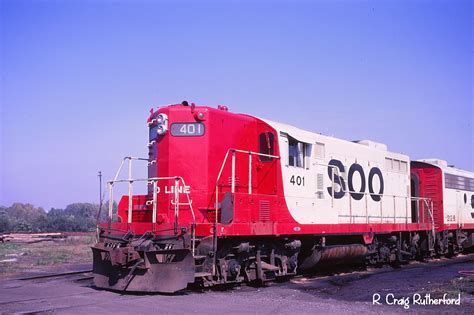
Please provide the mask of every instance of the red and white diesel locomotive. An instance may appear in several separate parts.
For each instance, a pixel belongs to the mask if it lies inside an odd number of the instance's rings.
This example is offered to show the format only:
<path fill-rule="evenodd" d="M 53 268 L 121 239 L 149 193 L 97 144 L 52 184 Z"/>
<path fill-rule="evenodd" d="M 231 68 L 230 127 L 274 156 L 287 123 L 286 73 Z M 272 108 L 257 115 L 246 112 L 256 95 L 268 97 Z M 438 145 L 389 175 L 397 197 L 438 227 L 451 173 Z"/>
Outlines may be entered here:
<path fill-rule="evenodd" d="M 389 151 L 386 145 L 366 140 L 350 142 L 247 115 L 232 113 L 224 106 L 213 108 L 184 103 L 162 107 L 148 118 L 149 135 L 148 158 L 126 157 L 114 179 L 108 182 L 109 194 L 109 221 L 99 226 L 99 242 L 92 248 L 94 280 L 96 287 L 125 291 L 175 292 L 195 283 L 206 286 L 247 282 L 263 282 L 294 275 L 301 270 L 312 270 L 321 264 L 354 261 L 365 261 L 370 264 L 395 263 L 436 255 L 452 255 L 474 245 L 474 173 L 457 169 L 440 160 L 410 161 L 409 156 Z M 147 163 L 148 178 L 132 178 L 132 162 L 136 160 Z M 112 204 L 114 187 L 125 184 L 129 195 L 122 196 L 116 214 Z M 148 185 L 148 194 L 133 195 L 134 185 Z M 128 164 L 128 178 L 120 179 L 120 170 Z"/>

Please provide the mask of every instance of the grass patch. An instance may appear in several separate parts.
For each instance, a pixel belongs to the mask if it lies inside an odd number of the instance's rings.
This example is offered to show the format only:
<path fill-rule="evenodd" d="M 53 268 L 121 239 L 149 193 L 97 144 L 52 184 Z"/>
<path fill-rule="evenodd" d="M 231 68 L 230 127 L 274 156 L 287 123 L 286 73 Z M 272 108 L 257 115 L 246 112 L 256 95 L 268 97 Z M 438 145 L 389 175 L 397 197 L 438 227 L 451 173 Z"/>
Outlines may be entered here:
<path fill-rule="evenodd" d="M 0 262 L 0 278 L 10 278 L 26 272 L 33 272 L 42 271 L 49 268 L 66 264 L 80 264 L 92 262 L 92 252 L 90 248 L 95 242 L 95 235 L 87 235 L 83 236 L 71 236 L 65 239 L 60 239 L 53 241 L 46 241 L 32 244 L 6 243 L 0 244 L 0 261 L 8 260 L 4 262 Z"/>

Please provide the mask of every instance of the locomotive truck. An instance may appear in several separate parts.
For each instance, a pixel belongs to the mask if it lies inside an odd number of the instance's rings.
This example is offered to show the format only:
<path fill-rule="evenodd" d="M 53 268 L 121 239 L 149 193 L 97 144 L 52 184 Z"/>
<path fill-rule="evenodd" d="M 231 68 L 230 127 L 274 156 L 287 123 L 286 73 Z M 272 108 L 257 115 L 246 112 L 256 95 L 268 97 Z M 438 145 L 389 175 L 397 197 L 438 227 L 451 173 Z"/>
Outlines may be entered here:
<path fill-rule="evenodd" d="M 300 271 L 310 272 L 323 264 L 360 261 L 370 264 L 399 263 L 436 255 L 454 255 L 474 245 L 474 173 L 457 169 L 440 160 L 411 161 L 407 155 L 389 151 L 386 145 L 368 140 L 348 141 L 244 114 L 231 113 L 225 105 L 214 108 L 184 102 L 151 110 L 147 123 L 149 129 L 148 158 L 125 157 L 116 175 L 108 184 L 109 199 L 108 220 L 98 226 L 98 242 L 92 247 L 94 282 L 97 287 L 121 291 L 136 291 L 173 293 L 194 284 L 206 287 L 222 284 L 261 283 L 293 276 Z M 147 178 L 133 178 L 132 163 L 146 164 L 148 174 Z M 121 197 L 116 213 L 113 206 L 114 188 L 121 185 L 129 191 Z M 147 186 L 145 195 L 133 195 L 134 185 Z M 124 168 L 128 168 L 127 176 L 120 176 Z"/>

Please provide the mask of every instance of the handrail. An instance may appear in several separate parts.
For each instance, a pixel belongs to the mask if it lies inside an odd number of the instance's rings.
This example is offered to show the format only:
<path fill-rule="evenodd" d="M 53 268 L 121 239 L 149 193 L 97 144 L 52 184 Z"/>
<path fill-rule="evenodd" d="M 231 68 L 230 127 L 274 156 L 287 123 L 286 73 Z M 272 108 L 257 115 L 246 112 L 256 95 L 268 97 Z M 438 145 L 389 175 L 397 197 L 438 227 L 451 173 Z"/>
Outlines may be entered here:
<path fill-rule="evenodd" d="M 434 220 L 433 207 L 433 200 L 430 198 L 422 198 L 424 201 L 427 207 L 429 215 L 430 215 L 431 223 L 431 229 L 432 237 L 431 241 L 429 245 L 429 249 L 434 249 L 436 234 L 435 224 Z"/>
<path fill-rule="evenodd" d="M 366 202 L 366 223 L 368 223 L 368 209 L 367 196 L 378 196 L 381 198 L 380 209 L 381 213 L 380 217 L 382 222 L 383 218 L 382 201 L 384 197 L 393 197 L 394 201 L 394 224 L 396 220 L 395 214 L 396 206 L 395 198 L 401 198 L 406 200 L 407 202 L 409 197 L 411 201 L 420 201 L 424 200 L 425 202 L 431 218 L 433 228 L 434 230 L 434 221 L 432 211 L 432 200 L 431 203 L 431 211 L 428 202 L 432 199 L 428 198 L 416 197 L 412 197 L 397 195 L 381 194 L 366 192 L 355 191 L 351 191 L 348 187 L 345 190 L 342 185 L 339 184 L 341 191 L 345 194 L 349 193 L 349 194 L 353 193 L 357 194 L 364 195 Z M 333 172 L 331 172 L 332 183 L 331 206 L 334 207 L 334 187 L 335 189 L 334 176 L 335 176 L 334 171 L 335 169 L 337 176 L 341 176 L 339 170 L 336 166 L 323 163 L 317 163 L 314 165 L 322 166 L 326 166 L 333 169 Z M 349 209 L 352 214 L 352 200 L 353 199 L 349 198 Z M 352 217 L 357 217 L 350 214 L 349 217 L 352 224 Z M 408 212 L 408 205 L 406 205 L 406 209 Z M 406 219 L 409 217 L 406 215 Z"/>
<path fill-rule="evenodd" d="M 432 212 L 432 205 L 430 210 L 429 201 L 432 204 L 431 198 L 417 197 L 412 197 L 399 195 L 387 194 L 382 194 L 356 191 L 347 189 L 343 190 L 341 185 L 341 191 L 345 194 L 349 194 L 353 193 L 363 195 L 367 198 L 367 196 L 378 196 L 382 198 L 380 200 L 381 214 L 380 216 L 382 224 L 383 216 L 382 203 L 383 199 L 388 197 L 393 198 L 394 202 L 394 214 L 396 211 L 396 198 L 408 201 L 408 200 L 413 201 L 417 201 L 418 203 L 421 201 L 425 202 L 427 210 Z M 352 209 L 351 200 L 349 197 L 349 207 L 351 211 Z M 364 217 L 369 217 L 367 213 L 368 205 L 366 201 L 366 216 Z M 429 212 L 430 217 L 433 217 L 433 213 Z M 359 216 L 349 215 L 350 218 Z M 406 211 L 410 207 L 406 204 Z M 396 222 L 395 213 L 394 215 L 394 223 Z M 431 218 L 432 222 L 434 226 L 434 219 Z M 407 216 L 402 218 L 408 218 L 408 214 Z"/>
<path fill-rule="evenodd" d="M 232 168 L 231 185 L 231 189 L 232 193 L 235 193 L 235 153 L 244 153 L 249 154 L 249 180 L 248 195 L 252 194 L 252 186 L 251 181 L 252 177 L 251 166 L 252 166 L 251 157 L 253 155 L 267 157 L 271 158 L 280 159 L 280 156 L 278 156 L 249 151 L 234 149 L 228 149 L 221 165 L 221 167 L 216 180 L 216 186 L 215 193 L 216 191 L 215 204 L 215 208 L 217 212 L 218 206 L 218 185 L 230 152 L 232 152 Z M 215 223 L 217 224 L 217 214 Z"/>
<path fill-rule="evenodd" d="M 147 158 L 135 157 L 127 156 L 123 158 L 121 163 L 118 169 L 114 178 L 114 181 L 117 180 L 117 179 L 120 174 L 120 173 L 125 161 L 127 160 L 131 161 L 132 160 L 139 160 L 148 161 L 148 159 Z M 129 162 L 130 163 L 129 166 L 129 173 L 131 170 L 131 163 Z"/>
<path fill-rule="evenodd" d="M 174 180 L 174 203 L 172 199 L 170 203 L 174 205 L 174 231 L 176 235 L 178 233 L 179 217 L 179 206 L 183 204 L 179 202 L 179 186 L 180 182 L 185 188 L 186 186 L 184 179 L 180 176 L 174 176 L 158 177 L 134 179 L 132 176 L 132 160 L 149 161 L 145 158 L 133 157 L 124 157 L 116 174 L 113 180 L 107 181 L 109 192 L 109 207 L 108 220 L 109 230 L 111 226 L 113 214 L 113 186 L 117 183 L 128 183 L 128 214 L 127 223 L 131 225 L 132 221 L 133 195 L 133 182 L 146 182 L 153 185 L 153 197 L 152 201 L 153 205 L 152 222 L 153 226 L 153 230 L 155 230 L 156 219 L 157 215 L 157 205 L 158 195 L 157 188 L 158 181 L 165 180 Z M 193 257 L 195 254 L 195 248 L 196 238 L 195 234 L 196 220 L 195 213 L 192 204 L 190 193 L 183 189 L 187 199 L 192 218 L 191 231 L 192 245 L 191 243 Z M 128 161 L 128 179 L 118 179 L 124 164 L 127 159 Z"/>
<path fill-rule="evenodd" d="M 236 165 L 235 163 L 236 153 L 248 154 L 249 175 L 248 184 L 248 194 L 251 195 L 252 193 L 252 155 L 265 157 L 277 159 L 280 159 L 280 156 L 265 154 L 248 150 L 241 150 L 231 148 L 227 150 L 220 168 L 216 181 L 215 192 L 215 218 L 213 230 L 213 249 L 214 253 L 213 274 L 216 274 L 216 256 L 217 256 L 215 252 L 217 247 L 217 229 L 219 209 L 218 201 L 219 181 L 221 177 L 230 153 L 232 153 L 231 170 L 231 192 L 235 194 L 235 179 Z"/>

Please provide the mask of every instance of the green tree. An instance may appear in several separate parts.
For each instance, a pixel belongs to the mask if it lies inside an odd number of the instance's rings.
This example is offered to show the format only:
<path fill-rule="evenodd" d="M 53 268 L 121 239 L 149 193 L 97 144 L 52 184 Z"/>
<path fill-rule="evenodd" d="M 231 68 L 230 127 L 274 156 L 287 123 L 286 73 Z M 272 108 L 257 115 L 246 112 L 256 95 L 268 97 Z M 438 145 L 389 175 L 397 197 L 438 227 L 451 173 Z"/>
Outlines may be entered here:
<path fill-rule="evenodd" d="M 40 207 L 37 208 L 30 204 L 15 203 L 10 207 L 0 207 L 0 232 L 14 231 L 19 232 L 58 232 L 81 231 L 93 231 L 96 227 L 99 210 L 99 205 L 90 203 L 74 203 L 69 205 L 64 209 L 52 208 L 50 211 L 46 212 Z M 108 203 L 104 203 L 100 216 L 100 222 L 106 222 L 108 214 Z M 114 218 L 116 217 L 117 207 L 117 203 L 113 202 Z"/>
<path fill-rule="evenodd" d="M 46 218 L 46 213 L 43 208 L 39 207 L 37 208 L 30 204 L 15 203 L 10 207 L 6 208 L 5 212 L 11 225 L 10 230 L 18 232 L 41 232 L 41 226 L 44 222 Z"/>
<path fill-rule="evenodd" d="M 11 222 L 7 213 L 7 208 L 2 206 L 0 206 L 0 232 L 8 232 L 11 230 L 12 226 Z"/>

